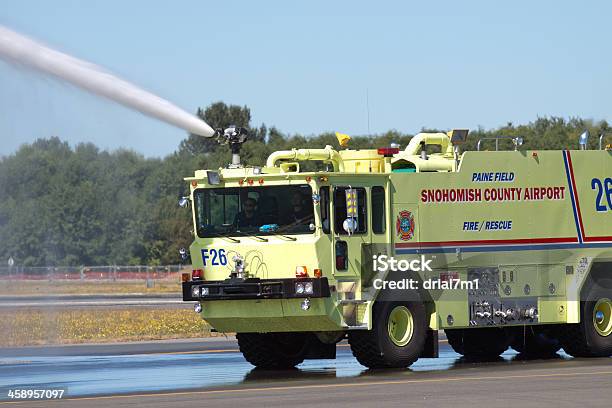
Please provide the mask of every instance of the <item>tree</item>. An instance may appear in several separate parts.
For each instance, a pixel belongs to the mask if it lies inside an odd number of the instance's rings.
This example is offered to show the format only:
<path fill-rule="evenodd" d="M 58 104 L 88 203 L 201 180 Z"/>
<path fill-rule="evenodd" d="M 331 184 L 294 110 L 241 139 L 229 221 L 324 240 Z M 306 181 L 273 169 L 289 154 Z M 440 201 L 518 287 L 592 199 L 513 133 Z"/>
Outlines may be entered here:
<path fill-rule="evenodd" d="M 247 106 L 227 105 L 222 102 L 217 102 L 208 106 L 206 109 L 198 108 L 197 115 L 213 128 L 223 130 L 233 125 L 241 127 L 247 128 L 250 140 L 257 142 L 264 142 L 267 132 L 266 124 L 262 124 L 259 128 L 251 128 L 251 114 L 250 110 Z M 208 154 L 215 151 L 217 144 L 216 138 L 206 138 L 198 135 L 190 134 L 186 140 L 182 141 L 179 150 L 184 152 L 188 152 L 193 155 Z"/>

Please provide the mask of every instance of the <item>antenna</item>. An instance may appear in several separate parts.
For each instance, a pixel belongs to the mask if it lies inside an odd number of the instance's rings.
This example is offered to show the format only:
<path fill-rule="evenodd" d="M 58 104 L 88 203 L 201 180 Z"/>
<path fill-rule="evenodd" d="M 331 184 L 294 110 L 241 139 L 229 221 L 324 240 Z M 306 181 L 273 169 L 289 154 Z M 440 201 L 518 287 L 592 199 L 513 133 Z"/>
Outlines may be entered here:
<path fill-rule="evenodd" d="M 367 126 L 368 136 L 371 136 L 370 129 L 370 120 L 369 101 L 369 91 L 367 87 L 366 90 L 366 101 L 367 119 Z"/>

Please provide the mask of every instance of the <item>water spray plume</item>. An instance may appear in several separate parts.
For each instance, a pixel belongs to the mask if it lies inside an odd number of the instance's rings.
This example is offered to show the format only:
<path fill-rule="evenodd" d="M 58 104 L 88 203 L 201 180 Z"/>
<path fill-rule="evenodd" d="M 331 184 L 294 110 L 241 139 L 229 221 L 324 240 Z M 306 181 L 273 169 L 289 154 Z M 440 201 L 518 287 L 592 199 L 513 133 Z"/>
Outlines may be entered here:
<path fill-rule="evenodd" d="M 214 136 L 214 130 L 202 120 L 171 103 L 128 82 L 123 80 L 95 65 L 52 49 L 0 25 L 0 58 L 15 63 L 19 63 L 68 82 L 89 91 L 139 111 L 144 114 L 161 120 L 198 135 L 209 137 Z"/>

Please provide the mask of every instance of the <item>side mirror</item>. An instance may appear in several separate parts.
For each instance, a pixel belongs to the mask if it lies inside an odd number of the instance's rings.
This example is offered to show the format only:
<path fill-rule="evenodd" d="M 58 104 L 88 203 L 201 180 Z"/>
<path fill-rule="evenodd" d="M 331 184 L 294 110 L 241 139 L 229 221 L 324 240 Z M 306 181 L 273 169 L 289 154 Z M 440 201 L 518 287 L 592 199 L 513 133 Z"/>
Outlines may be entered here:
<path fill-rule="evenodd" d="M 188 207 L 190 202 L 189 197 L 185 196 L 179 198 L 178 203 L 179 207 L 184 208 Z"/>
<path fill-rule="evenodd" d="M 356 218 L 348 218 L 343 221 L 343 228 L 348 234 L 352 234 L 356 231 L 358 227 L 358 223 Z"/>
<path fill-rule="evenodd" d="M 187 258 L 187 252 L 185 248 L 180 248 L 179 250 L 179 254 L 182 260 L 186 260 Z"/>

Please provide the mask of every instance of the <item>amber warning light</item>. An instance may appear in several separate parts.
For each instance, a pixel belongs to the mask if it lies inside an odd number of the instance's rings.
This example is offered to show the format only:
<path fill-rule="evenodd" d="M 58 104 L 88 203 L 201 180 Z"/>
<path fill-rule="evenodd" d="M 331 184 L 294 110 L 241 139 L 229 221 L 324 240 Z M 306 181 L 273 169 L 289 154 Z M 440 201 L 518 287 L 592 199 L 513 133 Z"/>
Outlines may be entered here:
<path fill-rule="evenodd" d="M 306 266 L 297 266 L 295 272 L 296 279 L 297 278 L 308 277 L 308 274 Z"/>

